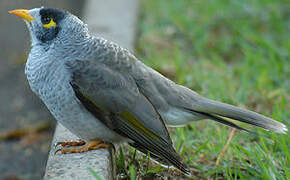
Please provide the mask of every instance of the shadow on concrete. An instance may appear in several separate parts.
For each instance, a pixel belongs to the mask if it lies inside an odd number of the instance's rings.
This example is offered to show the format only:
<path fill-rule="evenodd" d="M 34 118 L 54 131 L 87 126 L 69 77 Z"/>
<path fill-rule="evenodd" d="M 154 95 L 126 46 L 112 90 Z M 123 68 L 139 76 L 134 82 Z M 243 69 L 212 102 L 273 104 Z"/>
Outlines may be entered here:
<path fill-rule="evenodd" d="M 46 6 L 62 8 L 70 11 L 79 16 L 80 16 L 84 1 L 75 0 L 1 0 L 0 2 L 0 132 L 2 133 L 12 129 L 25 128 L 48 121 L 55 123 L 55 122 L 47 110 L 37 97 L 32 93 L 28 85 L 24 72 L 25 61 L 29 52 L 30 47 L 30 43 L 28 31 L 21 19 L 11 15 L 7 11 L 21 8 L 30 9 L 35 7 Z M 35 179 L 41 179 L 44 173 L 47 158 L 54 127 L 48 130 L 37 134 L 33 137 L 27 136 L 18 140 L 0 141 L 0 179 L 8 179 L 14 178 L 34 180 Z"/>

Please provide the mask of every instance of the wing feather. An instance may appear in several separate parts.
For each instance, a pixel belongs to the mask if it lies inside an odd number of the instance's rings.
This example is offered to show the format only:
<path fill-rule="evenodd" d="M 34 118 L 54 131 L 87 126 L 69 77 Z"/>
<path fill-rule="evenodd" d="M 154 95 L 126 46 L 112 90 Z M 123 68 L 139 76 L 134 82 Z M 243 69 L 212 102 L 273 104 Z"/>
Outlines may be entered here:
<path fill-rule="evenodd" d="M 72 74 L 72 79 L 71 84 L 78 98 L 87 109 L 90 112 L 98 119 L 104 123 L 107 127 L 121 135 L 133 140 L 136 147 L 142 147 L 141 152 L 147 151 L 152 153 L 156 156 L 172 164 L 184 172 L 188 174 L 188 168 L 186 164 L 182 162 L 182 158 L 178 155 L 174 149 L 168 132 L 161 117 L 150 102 L 139 90 L 133 78 L 125 72 L 120 72 L 112 69 L 104 64 L 92 61 L 73 61 L 66 65 Z"/>

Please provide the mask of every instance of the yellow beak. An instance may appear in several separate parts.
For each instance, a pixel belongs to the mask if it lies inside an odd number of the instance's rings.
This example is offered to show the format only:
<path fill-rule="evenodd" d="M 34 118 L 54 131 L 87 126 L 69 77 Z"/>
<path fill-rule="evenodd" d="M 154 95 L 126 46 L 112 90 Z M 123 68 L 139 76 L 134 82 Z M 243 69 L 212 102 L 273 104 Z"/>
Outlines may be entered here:
<path fill-rule="evenodd" d="M 13 14 L 22 18 L 29 22 L 34 21 L 35 19 L 34 17 L 30 15 L 29 10 L 21 9 L 18 9 L 14 10 L 8 12 L 12 14 Z"/>

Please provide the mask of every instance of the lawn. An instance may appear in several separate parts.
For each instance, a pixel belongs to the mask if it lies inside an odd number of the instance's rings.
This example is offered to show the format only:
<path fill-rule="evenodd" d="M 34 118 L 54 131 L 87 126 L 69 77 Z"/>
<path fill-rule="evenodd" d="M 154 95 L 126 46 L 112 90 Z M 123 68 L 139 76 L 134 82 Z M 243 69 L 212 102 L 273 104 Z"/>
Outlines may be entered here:
<path fill-rule="evenodd" d="M 209 98 L 247 108 L 273 118 L 284 123 L 289 127 L 290 111 L 290 62 L 289 58 L 290 46 L 290 3 L 286 0 L 261 0 L 257 1 L 249 0 L 160 0 L 143 0 L 140 7 L 141 13 L 137 38 L 136 56 L 146 64 L 161 72 L 166 76 L 178 83 L 184 85 Z M 216 164 L 217 158 L 227 142 L 232 129 L 211 121 L 205 120 L 189 124 L 184 128 L 169 129 L 175 147 L 192 169 L 193 179 L 290 179 L 290 157 L 289 150 L 290 142 L 289 133 L 285 135 L 277 134 L 258 129 L 252 129 L 260 135 L 258 136 L 242 132 L 235 131 L 233 138 L 220 161 Z M 128 149 L 122 148 L 119 153 L 117 160 L 118 172 L 118 178 L 123 179 L 147 178 L 152 180 L 152 177 L 160 178 L 168 176 L 172 179 L 190 179 L 181 175 L 178 171 L 161 167 L 160 165 L 148 160 L 148 156 L 143 156 L 132 148 Z"/>

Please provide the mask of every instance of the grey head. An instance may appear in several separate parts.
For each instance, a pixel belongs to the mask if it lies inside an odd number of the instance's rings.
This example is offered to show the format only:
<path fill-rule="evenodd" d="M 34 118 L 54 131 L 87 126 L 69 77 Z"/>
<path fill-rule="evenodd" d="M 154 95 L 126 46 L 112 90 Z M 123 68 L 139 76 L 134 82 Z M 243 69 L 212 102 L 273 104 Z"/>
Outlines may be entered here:
<path fill-rule="evenodd" d="M 68 42 L 72 38 L 76 36 L 80 36 L 84 37 L 88 35 L 88 31 L 87 27 L 80 19 L 68 12 L 60 9 L 55 8 L 51 8 L 41 7 L 42 8 L 37 8 L 29 10 L 25 10 L 21 9 L 10 11 L 10 13 L 14 14 L 24 19 L 29 29 L 32 42 L 32 46 L 37 45 L 46 45 L 44 46 L 50 45 L 55 43 L 53 42 L 61 42 L 59 41 Z"/>
<path fill-rule="evenodd" d="M 48 83 L 49 82 L 59 82 L 60 77 L 66 77 L 67 81 L 70 76 L 65 67 L 65 62 L 81 59 L 87 56 L 88 53 L 82 49 L 88 49 L 86 39 L 90 39 L 87 27 L 79 18 L 66 11 L 54 8 L 41 7 L 29 10 L 21 9 L 10 11 L 10 13 L 23 18 L 26 23 L 30 33 L 32 46 L 26 63 L 25 72 L 32 90 L 37 94 L 41 96 L 40 90 L 43 89 L 50 88 L 50 86 L 56 86 Z"/>

